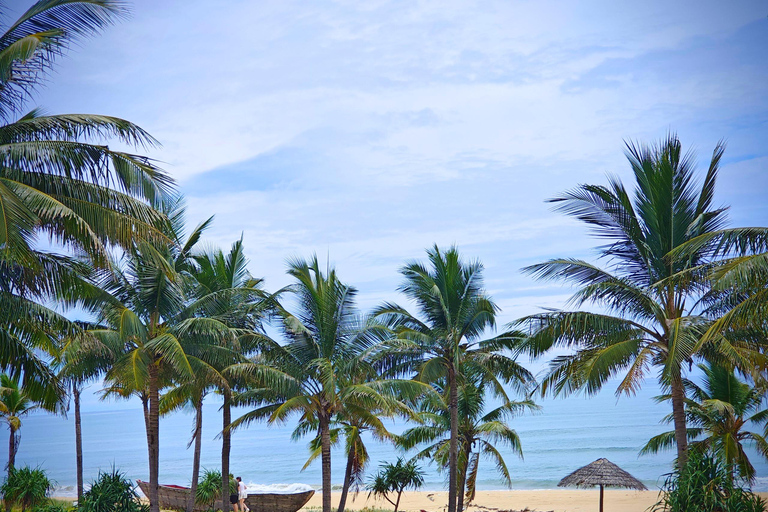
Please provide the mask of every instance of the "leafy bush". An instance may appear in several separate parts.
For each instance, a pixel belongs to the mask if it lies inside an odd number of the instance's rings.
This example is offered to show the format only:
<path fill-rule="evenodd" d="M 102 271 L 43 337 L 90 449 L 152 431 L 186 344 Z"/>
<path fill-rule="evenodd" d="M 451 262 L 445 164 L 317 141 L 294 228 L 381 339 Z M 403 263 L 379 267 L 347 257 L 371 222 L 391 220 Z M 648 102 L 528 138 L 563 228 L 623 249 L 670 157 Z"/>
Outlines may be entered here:
<path fill-rule="evenodd" d="M 384 498 L 395 507 L 395 512 L 397 512 L 399 505 L 402 493 L 406 488 L 417 489 L 424 484 L 423 472 L 413 461 L 405 462 L 400 457 L 395 464 L 385 463 L 381 465 L 381 469 L 372 479 L 367 487 L 370 495 Z M 397 497 L 394 502 L 389 496 L 390 493 L 396 493 Z"/>
<path fill-rule="evenodd" d="M 83 496 L 78 505 L 77 512 L 149 512 L 149 506 L 141 503 L 132 482 L 114 467 L 110 473 L 101 472 L 88 491 Z"/>
<path fill-rule="evenodd" d="M 0 487 L 0 491 L 6 504 L 20 506 L 23 512 L 28 508 L 33 507 L 47 503 L 49 493 L 54 489 L 54 483 L 48 479 L 46 474 L 43 469 L 37 468 L 33 469 L 25 466 L 20 468 L 12 468 L 5 482 Z"/>
<path fill-rule="evenodd" d="M 653 512 L 687 512 L 691 511 L 704 512 L 764 512 L 766 504 L 764 500 L 751 492 L 748 488 L 741 488 L 734 483 L 732 473 L 715 458 L 699 451 L 694 450 L 690 452 L 688 463 L 682 469 L 668 475 L 662 488 L 663 497 L 653 508 Z"/>
<path fill-rule="evenodd" d="M 202 477 L 198 483 L 195 499 L 195 503 L 209 506 L 213 508 L 215 500 L 219 498 L 221 489 L 221 472 L 213 470 L 204 470 Z M 237 493 L 237 482 L 230 473 L 230 493 Z"/>

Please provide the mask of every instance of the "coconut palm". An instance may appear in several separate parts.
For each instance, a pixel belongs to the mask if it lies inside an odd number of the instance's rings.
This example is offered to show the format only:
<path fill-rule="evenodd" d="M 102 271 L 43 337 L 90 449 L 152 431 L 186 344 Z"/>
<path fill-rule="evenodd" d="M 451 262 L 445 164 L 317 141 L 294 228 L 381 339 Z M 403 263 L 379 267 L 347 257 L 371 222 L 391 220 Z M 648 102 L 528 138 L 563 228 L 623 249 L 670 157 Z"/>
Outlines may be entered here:
<path fill-rule="evenodd" d="M 9 451 L 7 469 L 9 477 L 14 468 L 15 458 L 20 442 L 20 434 L 19 430 L 22 425 L 22 418 L 41 407 L 40 404 L 31 399 L 26 393 L 24 389 L 20 387 L 18 380 L 11 377 L 3 373 L 0 377 L 0 417 L 8 426 L 10 434 L 9 437 Z"/>
<path fill-rule="evenodd" d="M 159 401 L 161 389 L 174 384 L 192 381 L 197 370 L 207 365 L 201 355 L 212 353 L 214 347 L 230 342 L 234 335 L 224 323 L 212 318 L 189 317 L 185 306 L 188 302 L 191 283 L 192 253 L 210 219 L 197 226 L 187 238 L 183 237 L 184 209 L 180 198 L 163 206 L 171 223 L 166 234 L 175 243 L 166 245 L 138 243 L 116 264 L 100 285 L 108 293 L 100 309 L 100 322 L 110 328 L 89 331 L 91 335 L 97 338 L 106 346 L 118 346 L 122 349 L 114 355 L 114 363 L 106 374 L 107 393 L 122 396 L 140 396 L 144 409 L 149 459 L 150 501 L 152 512 L 160 511 L 157 496 L 159 453 Z"/>
<path fill-rule="evenodd" d="M 587 223 L 595 235 L 608 243 L 600 248 L 600 256 L 608 261 L 609 267 L 604 268 L 583 260 L 563 258 L 528 267 L 525 271 L 541 279 L 561 279 L 580 287 L 570 301 L 578 307 L 588 303 L 600 307 L 603 312 L 580 311 L 551 311 L 524 318 L 521 323 L 528 326 L 531 335 L 521 343 L 521 349 L 536 357 L 555 347 L 573 348 L 574 353 L 555 357 L 542 384 L 542 392 L 567 393 L 583 390 L 590 394 L 597 392 L 609 378 L 624 373 L 616 394 L 634 394 L 651 368 L 659 368 L 659 380 L 670 389 L 679 468 L 684 465 L 687 455 L 684 378 L 686 366 L 703 353 L 742 367 L 748 366 L 755 354 L 752 344 L 744 340 L 729 341 L 721 336 L 701 338 L 709 326 L 696 301 L 709 289 L 708 270 L 717 244 L 710 240 L 683 254 L 678 250 L 690 241 L 717 231 L 725 224 L 725 208 L 713 207 L 714 191 L 724 147 L 718 143 L 702 180 L 697 181 L 693 153 L 683 153 L 681 143 L 674 134 L 653 147 L 628 142 L 626 154 L 636 182 L 633 196 L 617 177 L 609 177 L 609 185 L 583 185 L 552 200 L 557 210 Z"/>
<path fill-rule="evenodd" d="M 223 387 L 227 386 L 226 380 L 221 374 L 208 364 L 202 364 L 196 359 L 191 359 L 190 363 L 195 377 L 191 380 L 184 380 L 178 383 L 165 393 L 160 400 L 160 414 L 164 415 L 181 409 L 188 405 L 195 411 L 193 432 L 187 448 L 194 443 L 192 478 L 191 479 L 189 500 L 187 504 L 187 512 L 193 512 L 199 479 L 202 442 L 203 414 L 203 403 L 211 388 L 218 386 Z"/>
<path fill-rule="evenodd" d="M 336 446 L 343 440 L 347 460 L 338 508 L 338 512 L 344 512 L 349 490 L 354 487 L 358 491 L 362 483 L 365 470 L 370 461 L 370 457 L 362 435 L 367 432 L 375 439 L 381 442 L 395 440 L 394 436 L 387 430 L 383 422 L 383 418 L 392 416 L 395 410 L 370 410 L 351 402 L 345 402 L 334 418 L 330 434 L 332 446 Z M 306 469 L 314 461 L 321 456 L 322 451 L 321 438 L 316 436 L 310 443 L 310 456 L 302 469 Z M 302 420 L 297 426 L 292 435 L 292 440 L 297 440 L 310 432 L 317 432 L 317 425 Z M 397 412 L 411 411 L 405 404 L 400 403 L 393 397 L 393 403 L 397 403 Z M 414 417 L 411 412 L 407 417 Z"/>
<path fill-rule="evenodd" d="M 217 372 L 218 378 L 210 383 L 223 396 L 222 415 L 222 473 L 228 475 L 231 446 L 231 410 L 233 403 L 233 390 L 240 384 L 235 377 L 224 372 L 227 367 L 245 362 L 247 356 L 253 352 L 264 335 L 263 318 L 273 307 L 275 298 L 263 290 L 263 279 L 254 278 L 247 269 L 248 262 L 245 256 L 241 238 L 234 243 L 226 255 L 220 250 L 210 251 L 194 256 L 195 266 L 193 271 L 195 300 L 187 307 L 188 315 L 214 320 L 231 329 L 234 336 L 232 345 L 199 356 Z M 222 482 L 222 494 L 227 497 L 228 493 Z M 224 499 L 225 510 L 230 504 Z"/>
<path fill-rule="evenodd" d="M 752 484 L 756 475 L 755 470 L 744 449 L 744 444 L 752 444 L 761 456 L 768 458 L 768 442 L 765 438 L 765 433 L 761 434 L 745 430 L 749 424 L 758 425 L 768 423 L 768 411 L 762 407 L 766 392 L 765 386 L 754 387 L 738 379 L 732 371 L 716 365 L 698 365 L 704 376 L 702 387 L 687 378 L 684 382 L 690 398 L 687 403 L 688 437 L 691 442 L 691 447 L 711 452 L 720 459 L 730 469 L 732 478 L 735 474 Z M 652 437 L 640 453 L 654 453 L 674 446 L 675 442 L 674 432 L 668 432 Z M 658 399 L 663 400 L 669 399 L 669 395 L 663 395 Z"/>
<path fill-rule="evenodd" d="M 360 385 L 354 375 L 372 373 L 375 368 L 366 358 L 376 346 L 381 328 L 362 319 L 354 305 L 356 290 L 340 281 L 335 270 L 330 268 L 324 273 L 319 266 L 316 256 L 309 261 L 296 260 L 289 263 L 288 273 L 296 282 L 289 290 L 297 309 L 295 314 L 283 307 L 277 308 L 280 326 L 288 341 L 284 346 L 263 338 L 259 353 L 251 363 L 234 366 L 227 371 L 251 382 L 251 389 L 241 394 L 241 400 L 256 407 L 233 422 L 232 427 L 236 428 L 258 420 L 265 420 L 270 423 L 284 422 L 292 414 L 300 414 L 300 420 L 316 426 L 321 448 L 323 500 L 323 512 L 331 512 L 331 431 L 334 418 L 349 402 L 370 410 L 388 409 L 394 405 L 386 391 L 398 386 L 403 393 L 421 392 L 423 387 L 402 381 L 366 382 Z"/>
<path fill-rule="evenodd" d="M 77 114 L 46 115 L 42 110 L 26 106 L 33 92 L 42 83 L 56 59 L 74 43 L 96 33 L 125 15 L 124 3 L 114 0 L 39 0 L 0 34 L 0 220 L 0 368 L 20 378 L 29 395 L 50 405 L 64 396 L 64 388 L 40 357 L 53 349 L 62 332 L 77 331 L 76 326 L 40 303 L 52 297 L 69 304 L 86 295 L 91 287 L 80 277 L 87 268 L 71 258 L 57 253 L 56 248 L 85 252 L 98 267 L 106 265 L 109 245 L 129 246 L 134 240 L 161 237 L 158 227 L 164 223 L 163 215 L 152 208 L 168 193 L 172 180 L 145 157 L 110 149 L 103 141 L 110 139 L 142 149 L 157 144 L 143 129 L 125 120 L 101 115 Z M 36 243 L 41 237 L 53 240 L 53 250 Z"/>
<path fill-rule="evenodd" d="M 80 400 L 83 388 L 89 382 L 97 379 L 105 373 L 113 361 L 112 354 L 119 350 L 119 347 L 109 347 L 101 346 L 99 340 L 89 335 L 88 330 L 97 329 L 97 325 L 78 322 L 79 329 L 70 336 L 64 339 L 62 345 L 56 354 L 55 365 L 59 368 L 58 378 L 68 386 L 73 405 L 75 432 L 77 491 L 78 500 L 82 499 L 84 490 L 81 406 Z"/>
<path fill-rule="evenodd" d="M 510 384 L 518 389 L 525 388 L 534 382 L 533 376 L 509 357 L 500 352 L 506 344 L 507 335 L 484 341 L 480 339 L 486 330 L 494 327 L 498 308 L 483 288 L 482 265 L 479 261 L 464 262 L 455 246 L 443 252 L 436 246 L 427 251 L 429 267 L 419 262 L 410 262 L 400 270 L 405 282 L 397 289 L 417 304 L 419 316 L 414 315 L 396 304 L 387 303 L 376 309 L 375 315 L 397 333 L 397 339 L 390 343 L 389 357 L 383 359 L 393 373 L 406 373 L 425 383 L 443 383 L 447 389 L 451 431 L 448 453 L 449 489 L 448 512 L 455 512 L 458 505 L 458 457 L 459 439 L 458 392 L 463 376 L 458 368 L 482 375 L 489 386 L 501 391 L 504 384 Z"/>
<path fill-rule="evenodd" d="M 522 447 L 518 434 L 505 421 L 523 412 L 538 410 L 537 406 L 529 399 L 514 402 L 504 395 L 496 396 L 502 404 L 485 413 L 486 386 L 481 375 L 469 376 L 465 375 L 458 390 L 459 443 L 458 466 L 458 495 L 464 497 L 458 505 L 460 511 L 474 499 L 477 474 L 481 455 L 492 460 L 505 483 L 511 486 L 511 477 L 506 463 L 497 445 L 504 445 L 521 458 L 523 457 Z M 450 415 L 445 387 L 438 384 L 439 393 L 426 397 L 420 401 L 418 414 L 419 424 L 402 432 L 397 444 L 406 450 L 427 444 L 414 456 L 414 460 L 425 459 L 434 460 L 443 470 L 449 467 L 450 426 Z"/>

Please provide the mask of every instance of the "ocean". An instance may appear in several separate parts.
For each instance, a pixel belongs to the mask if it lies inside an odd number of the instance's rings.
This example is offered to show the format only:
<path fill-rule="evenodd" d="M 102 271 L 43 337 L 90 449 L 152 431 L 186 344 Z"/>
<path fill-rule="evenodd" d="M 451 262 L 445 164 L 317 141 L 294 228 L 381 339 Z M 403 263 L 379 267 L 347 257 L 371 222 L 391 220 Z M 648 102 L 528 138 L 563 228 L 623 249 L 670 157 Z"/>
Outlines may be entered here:
<path fill-rule="evenodd" d="M 638 457 L 638 452 L 649 438 L 670 428 L 659 423 L 670 410 L 668 404 L 658 404 L 652 398 L 660 393 L 655 384 L 648 382 L 634 398 L 615 397 L 610 386 L 593 398 L 575 397 L 538 400 L 543 409 L 536 414 L 521 416 L 510 422 L 521 438 L 524 456 L 522 461 L 505 448 L 500 448 L 512 477 L 512 489 L 552 489 L 561 478 L 580 467 L 602 457 L 609 459 L 641 480 L 651 489 L 657 489 L 672 466 L 673 452 Z M 93 386 L 84 393 L 82 418 L 85 481 L 91 481 L 102 471 L 117 467 L 133 480 L 148 478 L 146 440 L 142 413 L 139 402 L 99 402 L 93 394 L 99 387 Z M 232 472 L 252 485 L 305 484 L 318 488 L 321 480 L 319 460 L 301 472 L 308 456 L 307 439 L 296 442 L 290 440 L 295 421 L 281 425 L 254 424 L 234 433 L 231 460 Z M 37 412 L 23 420 L 16 465 L 41 466 L 57 484 L 57 495 L 75 495 L 75 481 L 74 419 Z M 191 435 L 193 416 L 192 411 L 184 411 L 161 418 L 160 483 L 188 485 L 192 466 L 192 449 L 186 447 Z M 202 467 L 214 469 L 219 467 L 221 441 L 217 437 L 221 429 L 220 406 L 212 396 L 204 407 Z M 401 453 L 390 445 L 367 439 L 371 460 L 366 476 L 373 474 L 380 463 L 394 461 Z M 498 476 L 492 461 L 481 459 L 477 489 L 490 490 L 507 488 Z M 758 478 L 753 490 L 768 491 L 768 463 L 750 448 L 750 458 L 757 470 Z M 445 475 L 438 472 L 435 466 L 423 463 L 426 474 L 424 490 L 439 490 L 445 488 Z M 332 452 L 334 486 L 342 483 L 345 459 L 339 448 Z M 408 427 L 402 422 L 390 422 L 391 431 L 398 432 Z M 1 446 L 7 446 L 8 429 L 2 429 Z M 234 410 L 234 419 L 244 411 Z M 0 460 L 7 459 L 0 449 Z"/>

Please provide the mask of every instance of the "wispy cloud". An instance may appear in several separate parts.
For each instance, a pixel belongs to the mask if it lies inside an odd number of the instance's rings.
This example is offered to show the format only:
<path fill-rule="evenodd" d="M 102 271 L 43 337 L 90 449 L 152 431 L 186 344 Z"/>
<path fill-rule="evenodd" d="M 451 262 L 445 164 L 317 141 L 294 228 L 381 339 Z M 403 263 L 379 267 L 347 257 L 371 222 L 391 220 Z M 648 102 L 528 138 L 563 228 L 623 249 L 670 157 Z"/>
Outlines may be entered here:
<path fill-rule="evenodd" d="M 720 137 L 730 142 L 719 200 L 733 204 L 732 219 L 743 224 L 764 224 L 768 214 L 764 200 L 768 101 L 764 93 L 768 67 L 762 51 L 768 46 L 768 20 L 761 2 L 472 2 L 468 1 L 366 2 L 154 2 L 146 0 L 136 3 L 133 18 L 72 54 L 40 101 L 53 111 L 98 111 L 130 118 L 150 130 L 164 145 L 152 155 L 165 162 L 187 194 L 193 221 L 217 214 L 210 241 L 226 246 L 243 233 L 254 273 L 266 277 L 271 288 L 285 284 L 284 259 L 293 255 L 329 254 L 343 277 L 359 286 L 364 306 L 395 297 L 398 267 L 432 244 L 459 244 L 467 255 L 484 260 L 489 287 L 504 307 L 504 322 L 547 306 L 561 306 L 568 291 L 548 284 L 539 288 L 518 272 L 522 266 L 554 256 L 590 256 L 593 244 L 582 227 L 548 210 L 543 200 L 582 182 L 600 182 L 607 171 L 627 176 L 621 148 L 624 139 L 655 140 L 672 128 L 705 159 Z"/>

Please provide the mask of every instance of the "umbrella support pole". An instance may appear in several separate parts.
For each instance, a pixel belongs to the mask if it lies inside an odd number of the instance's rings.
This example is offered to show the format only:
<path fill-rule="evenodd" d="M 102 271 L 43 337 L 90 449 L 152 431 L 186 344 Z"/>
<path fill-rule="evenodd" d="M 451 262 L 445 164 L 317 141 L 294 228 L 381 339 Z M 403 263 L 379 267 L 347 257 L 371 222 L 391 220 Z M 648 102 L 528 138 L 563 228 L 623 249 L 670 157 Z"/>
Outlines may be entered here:
<path fill-rule="evenodd" d="M 600 488 L 599 507 L 599 512 L 603 512 L 604 489 L 604 487 L 601 483 Z"/>

